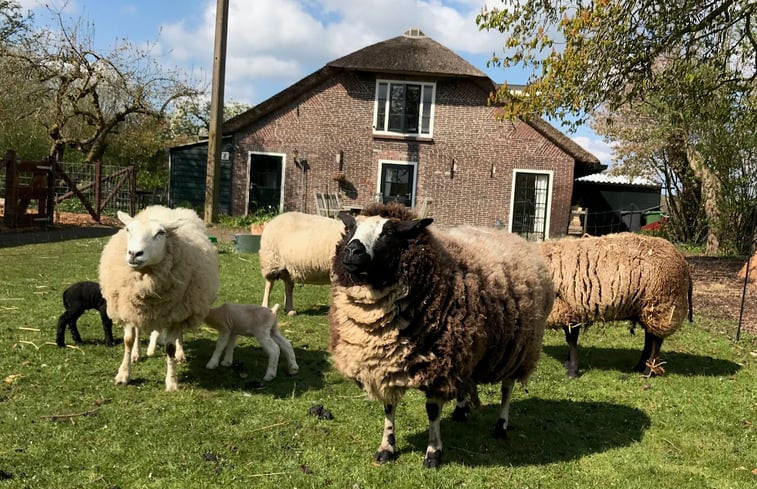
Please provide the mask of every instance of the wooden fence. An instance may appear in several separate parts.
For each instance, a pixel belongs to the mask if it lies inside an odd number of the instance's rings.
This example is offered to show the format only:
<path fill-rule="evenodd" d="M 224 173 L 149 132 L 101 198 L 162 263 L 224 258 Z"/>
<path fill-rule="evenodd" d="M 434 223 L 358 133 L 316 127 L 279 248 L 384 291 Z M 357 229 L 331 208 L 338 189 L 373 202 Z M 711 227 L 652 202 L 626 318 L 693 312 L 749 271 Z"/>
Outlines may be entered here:
<path fill-rule="evenodd" d="M 104 165 L 100 162 L 88 165 L 78 165 L 78 171 L 74 171 L 72 167 L 66 168 L 52 157 L 39 161 L 22 161 L 17 158 L 15 151 L 9 149 L 3 160 L 5 170 L 5 197 L 4 224 L 11 228 L 40 225 L 52 225 L 55 206 L 68 199 L 76 198 L 96 222 L 100 222 L 103 211 L 125 192 L 129 214 L 134 215 L 136 211 L 136 169 L 132 166 L 120 168 L 110 167 L 111 173 L 104 175 Z M 36 213 L 30 213 L 30 205 L 36 200 Z"/>

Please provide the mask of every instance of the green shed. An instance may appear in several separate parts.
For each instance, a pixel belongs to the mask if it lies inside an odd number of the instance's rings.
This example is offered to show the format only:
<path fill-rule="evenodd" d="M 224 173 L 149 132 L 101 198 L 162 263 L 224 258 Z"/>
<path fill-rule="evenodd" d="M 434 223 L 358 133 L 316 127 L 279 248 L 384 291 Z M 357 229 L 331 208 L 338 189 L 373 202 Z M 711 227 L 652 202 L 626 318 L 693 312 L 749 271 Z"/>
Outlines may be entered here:
<path fill-rule="evenodd" d="M 598 173 L 575 179 L 573 193 L 572 206 L 587 210 L 585 232 L 595 236 L 624 231 L 638 232 L 642 226 L 649 223 L 655 215 L 658 219 L 661 205 L 661 186 L 657 183 L 642 177 L 631 178 L 626 176 Z"/>
<path fill-rule="evenodd" d="M 178 206 L 196 209 L 204 209 L 207 168 L 207 155 L 208 145 L 207 141 L 203 141 L 169 148 L 169 169 L 168 204 L 172 207 Z M 231 163 L 229 155 L 233 149 L 231 136 L 222 139 L 222 148 L 219 200 L 219 213 L 231 215 Z"/>

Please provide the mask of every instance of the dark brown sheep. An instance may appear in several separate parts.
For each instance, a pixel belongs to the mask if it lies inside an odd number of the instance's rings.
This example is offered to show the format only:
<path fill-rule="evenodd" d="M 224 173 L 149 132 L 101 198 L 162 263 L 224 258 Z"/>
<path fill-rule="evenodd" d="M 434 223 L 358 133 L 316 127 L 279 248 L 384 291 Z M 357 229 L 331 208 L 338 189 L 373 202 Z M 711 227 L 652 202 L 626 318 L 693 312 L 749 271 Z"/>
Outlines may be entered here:
<path fill-rule="evenodd" d="M 385 419 L 383 437 L 375 458 L 381 464 L 396 456 L 394 425 L 395 407 L 407 389 L 414 388 L 425 392 L 429 427 L 429 439 L 424 461 L 425 467 L 437 467 L 441 462 L 440 414 L 444 402 L 457 398 L 459 403 L 453 417 L 464 416 L 466 399 L 475 383 L 502 382 L 501 411 L 495 427 L 495 436 L 505 436 L 513 385 L 516 380 L 525 383 L 533 372 L 540 354 L 545 324 L 554 296 L 549 272 L 537 248 L 516 236 L 496 235 L 471 229 L 445 233 L 430 230 L 431 219 L 414 220 L 414 214 L 402 206 L 377 204 L 368 208 L 358 218 L 343 216 L 348 232 L 338 246 L 332 270 L 332 296 L 330 312 L 330 349 L 335 365 L 346 377 L 356 380 L 370 396 L 384 404 Z"/>

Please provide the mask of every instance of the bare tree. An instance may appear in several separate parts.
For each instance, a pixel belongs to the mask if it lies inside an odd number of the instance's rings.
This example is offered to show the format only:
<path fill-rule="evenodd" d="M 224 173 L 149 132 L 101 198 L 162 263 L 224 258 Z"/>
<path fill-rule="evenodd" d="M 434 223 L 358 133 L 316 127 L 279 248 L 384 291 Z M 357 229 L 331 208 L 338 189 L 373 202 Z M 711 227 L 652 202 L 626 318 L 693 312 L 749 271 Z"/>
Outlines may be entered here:
<path fill-rule="evenodd" d="M 13 60 L 12 66 L 33 82 L 37 91 L 33 96 L 38 102 L 37 107 L 28 107 L 40 125 L 44 126 L 51 141 L 49 154 L 61 159 L 66 147 L 75 149 L 83 154 L 85 161 L 92 162 L 101 159 L 107 148 L 110 139 L 128 118 L 138 116 L 165 119 L 173 103 L 185 97 L 193 97 L 203 92 L 180 70 L 167 70 L 154 59 L 148 48 L 140 48 L 123 39 L 107 53 L 98 52 L 94 47 L 92 27 L 81 20 L 67 24 L 59 12 L 54 14 L 57 23 L 56 30 L 47 29 L 28 37 L 21 43 L 5 48 L 3 54 Z"/>

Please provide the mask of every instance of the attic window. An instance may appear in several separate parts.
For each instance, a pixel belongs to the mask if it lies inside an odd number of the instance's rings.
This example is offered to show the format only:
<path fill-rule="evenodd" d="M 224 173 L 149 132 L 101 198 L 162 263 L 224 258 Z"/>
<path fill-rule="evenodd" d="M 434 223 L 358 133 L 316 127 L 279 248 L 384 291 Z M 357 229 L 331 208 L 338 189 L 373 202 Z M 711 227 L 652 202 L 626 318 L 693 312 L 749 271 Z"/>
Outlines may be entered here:
<path fill-rule="evenodd" d="M 421 37 L 426 37 L 422 30 L 419 28 L 412 28 L 405 31 L 403 35 L 406 37 L 416 38 Z"/>
<path fill-rule="evenodd" d="M 435 84 L 399 81 L 377 80 L 376 91 L 376 99 L 374 113 L 374 134 L 414 136 L 426 136 L 431 137 L 432 133 L 434 103 L 435 97 Z"/>

